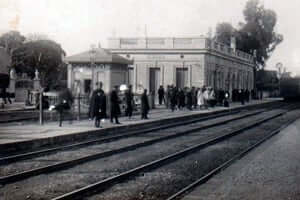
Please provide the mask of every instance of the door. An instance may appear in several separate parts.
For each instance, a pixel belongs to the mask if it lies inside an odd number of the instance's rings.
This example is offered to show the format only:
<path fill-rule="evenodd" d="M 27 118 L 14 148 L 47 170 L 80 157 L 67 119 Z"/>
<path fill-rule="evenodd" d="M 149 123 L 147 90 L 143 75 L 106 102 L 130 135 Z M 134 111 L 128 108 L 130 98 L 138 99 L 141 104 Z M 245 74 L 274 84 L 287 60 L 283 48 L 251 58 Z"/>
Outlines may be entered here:
<path fill-rule="evenodd" d="M 84 92 L 85 94 L 89 94 L 91 91 L 91 79 L 84 79 Z"/>
<path fill-rule="evenodd" d="M 156 97 L 160 82 L 160 68 L 150 68 L 149 73 L 149 93 L 152 92 L 154 92 L 155 96 L 155 99 L 157 99 Z"/>
<path fill-rule="evenodd" d="M 176 84 L 177 88 L 181 88 L 182 89 L 188 85 L 188 69 L 186 68 L 177 68 L 176 71 Z"/>

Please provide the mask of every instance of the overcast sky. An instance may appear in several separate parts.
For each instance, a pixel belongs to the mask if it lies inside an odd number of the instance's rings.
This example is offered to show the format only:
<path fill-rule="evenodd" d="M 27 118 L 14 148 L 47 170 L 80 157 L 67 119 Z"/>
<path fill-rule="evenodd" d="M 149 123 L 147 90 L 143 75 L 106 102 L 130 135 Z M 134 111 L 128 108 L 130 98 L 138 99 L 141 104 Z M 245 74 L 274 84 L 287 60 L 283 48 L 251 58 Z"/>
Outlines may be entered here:
<path fill-rule="evenodd" d="M 20 31 L 25 36 L 30 33 L 40 33 L 48 35 L 50 38 L 61 44 L 68 56 L 89 49 L 91 45 L 100 43 L 102 47 L 107 47 L 107 38 L 112 36 L 123 37 L 130 37 L 145 36 L 145 31 L 149 37 L 154 36 L 167 36 L 171 37 L 182 36 L 193 36 L 206 35 L 210 27 L 214 30 L 217 23 L 224 22 L 230 22 L 236 27 L 238 22 L 243 20 L 242 11 L 247 0 L 0 0 L 0 34 L 12 29 Z M 278 16 L 276 31 L 284 35 L 284 40 L 277 48 L 267 63 L 267 69 L 272 69 L 277 62 L 282 62 L 287 69 L 300 75 L 300 37 L 299 14 L 300 0 L 261 0 L 267 8 L 274 10 Z"/>

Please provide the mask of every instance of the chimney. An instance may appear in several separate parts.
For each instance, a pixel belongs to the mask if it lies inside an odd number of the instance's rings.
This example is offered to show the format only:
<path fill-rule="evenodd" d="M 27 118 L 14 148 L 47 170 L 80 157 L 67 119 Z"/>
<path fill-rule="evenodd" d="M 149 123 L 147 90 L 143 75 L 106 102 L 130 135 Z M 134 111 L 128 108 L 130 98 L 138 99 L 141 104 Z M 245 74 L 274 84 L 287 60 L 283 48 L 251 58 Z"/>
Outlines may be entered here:
<path fill-rule="evenodd" d="M 231 36 L 231 39 L 230 46 L 233 50 L 234 53 L 236 50 L 236 38 L 233 36 Z"/>

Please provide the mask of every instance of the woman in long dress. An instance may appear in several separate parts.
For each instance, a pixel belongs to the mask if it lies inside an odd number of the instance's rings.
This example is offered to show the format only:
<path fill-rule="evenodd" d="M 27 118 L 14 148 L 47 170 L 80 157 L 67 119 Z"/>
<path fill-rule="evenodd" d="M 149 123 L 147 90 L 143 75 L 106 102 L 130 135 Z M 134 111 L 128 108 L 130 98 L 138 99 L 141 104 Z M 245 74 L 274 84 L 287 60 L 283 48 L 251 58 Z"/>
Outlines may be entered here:
<path fill-rule="evenodd" d="M 197 105 L 199 106 L 200 110 L 204 107 L 204 96 L 203 91 L 204 93 L 204 88 L 200 88 L 199 90 L 198 88 L 197 97 Z"/>

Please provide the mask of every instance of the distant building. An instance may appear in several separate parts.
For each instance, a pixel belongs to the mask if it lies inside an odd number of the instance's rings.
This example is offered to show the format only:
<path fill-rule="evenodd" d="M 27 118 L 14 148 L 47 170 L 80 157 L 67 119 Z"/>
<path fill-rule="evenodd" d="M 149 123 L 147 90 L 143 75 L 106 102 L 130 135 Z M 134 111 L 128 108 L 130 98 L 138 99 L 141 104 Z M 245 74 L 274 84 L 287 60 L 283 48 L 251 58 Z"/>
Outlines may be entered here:
<path fill-rule="evenodd" d="M 183 38 L 158 38 L 110 38 L 108 41 L 108 48 L 112 53 L 121 55 L 122 57 L 134 60 L 134 63 L 129 65 L 129 70 L 128 74 L 129 84 L 133 85 L 134 92 L 144 87 L 150 91 L 158 91 L 159 85 L 163 85 L 166 89 L 166 85 L 174 85 L 180 88 L 193 86 L 197 87 L 210 86 L 217 89 L 227 90 L 231 92 L 234 89 L 245 89 L 252 90 L 254 85 L 253 69 L 255 68 L 253 56 L 235 49 L 235 40 L 232 40 L 231 47 L 216 42 L 208 38 L 203 37 Z"/>
<path fill-rule="evenodd" d="M 103 82 L 103 90 L 108 93 L 115 85 L 128 84 L 128 65 L 134 63 L 130 60 L 115 54 L 113 54 L 108 50 L 97 48 L 90 51 L 86 51 L 78 54 L 67 57 L 64 59 L 68 65 L 68 87 L 80 94 L 89 94 L 92 90 L 96 88 L 96 82 Z"/>

